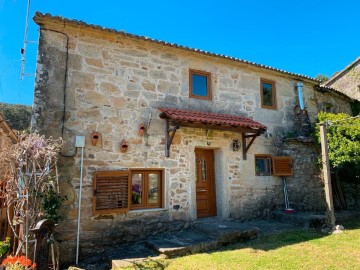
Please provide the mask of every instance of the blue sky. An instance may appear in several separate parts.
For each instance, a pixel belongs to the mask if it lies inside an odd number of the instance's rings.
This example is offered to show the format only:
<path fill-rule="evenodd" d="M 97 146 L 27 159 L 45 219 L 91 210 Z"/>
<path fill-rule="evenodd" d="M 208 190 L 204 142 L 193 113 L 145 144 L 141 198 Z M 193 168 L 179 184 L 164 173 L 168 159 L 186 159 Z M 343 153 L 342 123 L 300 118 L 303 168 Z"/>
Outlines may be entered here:
<path fill-rule="evenodd" d="M 126 1 L 116 0 L 88 1 L 80 0 L 72 1 L 68 0 L 56 1 L 32 0 L 31 3 L 28 40 L 38 40 L 38 26 L 31 20 L 36 11 L 58 15 L 128 32 L 235 57 L 314 77 L 318 74 L 330 76 L 335 72 L 340 70 L 360 56 L 360 22 L 359 18 L 360 0 L 273 0 L 203 1 L 177 0 L 169 1 Z M 22 82 L 19 78 L 20 70 L 20 50 L 23 46 L 25 20 L 27 0 L 0 0 L 0 102 L 32 105 L 35 76 L 26 76 Z M 28 44 L 27 50 L 26 73 L 35 73 L 37 44 Z"/>

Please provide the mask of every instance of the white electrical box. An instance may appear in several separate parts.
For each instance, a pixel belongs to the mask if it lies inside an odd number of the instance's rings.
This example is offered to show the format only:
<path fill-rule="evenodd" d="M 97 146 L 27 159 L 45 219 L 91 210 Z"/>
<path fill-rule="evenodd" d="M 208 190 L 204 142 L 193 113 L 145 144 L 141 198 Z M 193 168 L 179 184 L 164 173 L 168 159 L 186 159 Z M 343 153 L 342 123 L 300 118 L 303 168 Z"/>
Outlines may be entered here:
<path fill-rule="evenodd" d="M 78 147 L 85 147 L 85 136 L 76 136 L 75 146 Z"/>

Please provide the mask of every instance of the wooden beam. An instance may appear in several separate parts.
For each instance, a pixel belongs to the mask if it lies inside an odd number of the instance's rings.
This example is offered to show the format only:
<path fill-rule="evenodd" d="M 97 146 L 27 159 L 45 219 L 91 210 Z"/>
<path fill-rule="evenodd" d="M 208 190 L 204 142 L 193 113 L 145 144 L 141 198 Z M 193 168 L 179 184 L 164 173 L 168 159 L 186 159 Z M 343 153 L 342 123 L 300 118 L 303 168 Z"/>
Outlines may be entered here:
<path fill-rule="evenodd" d="M 326 127 L 327 123 L 325 122 L 321 124 L 320 125 L 320 135 L 321 143 L 322 155 L 323 171 L 325 188 L 326 204 L 326 225 L 329 227 L 333 228 L 335 225 L 334 204 L 333 201 L 333 196 L 331 182 L 330 164 L 329 163 L 328 153 L 327 132 Z"/>
<path fill-rule="evenodd" d="M 166 121 L 165 130 L 165 156 L 168 157 L 170 156 L 170 148 L 174 137 L 176 132 L 179 127 L 177 126 L 170 127 L 169 119 L 167 118 L 164 120 Z"/>
<path fill-rule="evenodd" d="M 259 133 L 255 134 L 248 135 L 244 132 L 242 132 L 242 143 L 243 155 L 243 159 L 246 160 L 247 158 L 247 152 L 253 143 L 255 141 L 256 137 L 260 135 Z M 247 138 L 251 138 L 250 142 L 247 145 Z"/>

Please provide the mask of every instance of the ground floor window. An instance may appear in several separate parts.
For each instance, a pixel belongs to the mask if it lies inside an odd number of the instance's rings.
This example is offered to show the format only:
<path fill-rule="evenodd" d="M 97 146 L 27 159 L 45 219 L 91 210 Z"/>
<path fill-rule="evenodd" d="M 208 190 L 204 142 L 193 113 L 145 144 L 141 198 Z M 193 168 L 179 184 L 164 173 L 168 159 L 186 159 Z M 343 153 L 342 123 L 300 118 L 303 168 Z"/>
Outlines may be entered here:
<path fill-rule="evenodd" d="M 256 175 L 260 176 L 267 175 L 271 175 L 271 156 L 269 155 L 255 155 L 255 171 Z"/>
<path fill-rule="evenodd" d="M 137 171 L 131 171 L 131 192 L 132 190 L 131 199 L 131 209 L 144 208 L 154 208 L 161 207 L 162 202 L 161 198 L 162 190 L 162 175 L 161 171 L 155 170 L 147 171 L 149 170 L 141 170 Z"/>
<path fill-rule="evenodd" d="M 259 155 L 255 155 L 255 174 L 259 176 L 273 175 L 276 176 L 291 176 L 293 173 L 292 158 L 288 156 L 274 156 L 261 154 Z"/>
<path fill-rule="evenodd" d="M 121 171 L 100 171 L 94 173 L 94 192 L 93 207 L 94 213 L 126 212 L 132 209 L 139 209 L 158 208 L 163 207 L 163 192 L 164 174 L 162 169 L 131 169 L 133 170 Z"/>

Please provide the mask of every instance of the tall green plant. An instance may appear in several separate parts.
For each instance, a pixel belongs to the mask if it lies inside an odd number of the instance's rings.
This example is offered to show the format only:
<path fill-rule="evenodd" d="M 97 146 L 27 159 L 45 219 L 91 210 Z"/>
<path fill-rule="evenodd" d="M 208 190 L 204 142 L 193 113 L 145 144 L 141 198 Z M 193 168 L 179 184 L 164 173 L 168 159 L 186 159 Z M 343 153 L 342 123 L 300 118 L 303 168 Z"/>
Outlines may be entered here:
<path fill-rule="evenodd" d="M 341 170 L 352 170 L 353 173 L 349 173 L 354 176 L 354 181 L 357 181 L 356 173 L 360 171 L 360 118 L 354 118 L 347 114 L 343 113 L 336 114 L 321 112 L 318 115 L 317 121 L 320 123 L 327 121 L 328 124 L 327 129 L 327 135 L 329 151 L 329 159 L 331 167 L 337 169 L 341 168 Z M 317 125 L 315 132 L 315 140 L 320 146 L 320 139 L 319 126 Z"/>
<path fill-rule="evenodd" d="M 64 202 L 67 198 L 67 197 L 60 194 L 54 189 L 54 187 L 53 183 L 51 183 L 39 194 L 39 198 L 41 199 L 41 207 L 43 211 L 43 218 L 51 220 L 55 224 L 62 220 L 63 220 L 64 217 L 60 211 L 61 211 L 61 207 Z"/>

